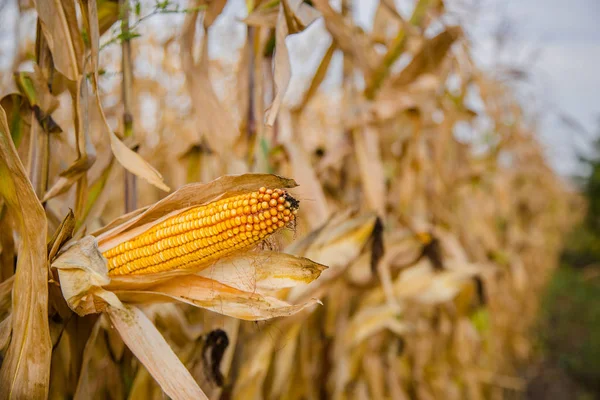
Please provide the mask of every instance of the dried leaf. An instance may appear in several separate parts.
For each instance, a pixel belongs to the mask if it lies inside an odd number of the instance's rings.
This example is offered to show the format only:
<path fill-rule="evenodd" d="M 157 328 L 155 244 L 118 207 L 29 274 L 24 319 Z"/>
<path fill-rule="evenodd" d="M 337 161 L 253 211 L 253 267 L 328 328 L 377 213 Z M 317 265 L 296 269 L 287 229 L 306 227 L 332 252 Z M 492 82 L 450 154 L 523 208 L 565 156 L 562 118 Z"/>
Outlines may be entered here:
<path fill-rule="evenodd" d="M 335 43 L 332 43 L 327 50 L 324 55 L 317 69 L 309 87 L 305 93 L 300 103 L 293 108 L 293 111 L 298 111 L 302 110 L 315 94 L 321 84 L 325 78 L 334 53 L 336 49 Z"/>
<path fill-rule="evenodd" d="M 35 63 L 34 72 L 21 72 L 14 75 L 22 94 L 28 101 L 31 109 L 40 126 L 47 132 L 52 133 L 60 133 L 62 130 L 53 119 L 51 114 L 58 106 L 58 101 L 50 92 L 45 77 Z"/>
<path fill-rule="evenodd" d="M 354 314 L 348 326 L 343 340 L 346 346 L 353 347 L 370 337 L 384 329 L 388 329 L 400 336 L 410 330 L 406 323 L 399 322 L 400 310 L 395 307 L 391 307 L 387 305 L 384 305 L 371 308 L 365 308 L 360 310 Z"/>
<path fill-rule="evenodd" d="M 25 97 L 21 95 L 17 91 L 4 97 L 0 101 L 0 106 L 4 108 L 6 113 L 12 138 L 16 148 L 18 149 L 22 148 L 21 144 L 31 129 L 31 121 L 32 113 L 28 102 Z"/>
<path fill-rule="evenodd" d="M 7 314 L 0 322 L 0 353 L 4 353 L 10 342 L 12 330 L 12 314 Z"/>
<path fill-rule="evenodd" d="M 96 84 L 98 67 L 99 47 L 100 28 L 99 27 L 98 9 L 96 0 L 79 0 L 83 10 L 84 19 L 86 31 L 89 33 L 89 46 L 91 62 L 91 70 L 95 76 L 92 82 L 94 90 L 96 90 Z M 106 1 L 99 0 L 104 3 Z"/>
<path fill-rule="evenodd" d="M 297 197 L 303 199 L 311 199 L 302 206 L 302 215 L 307 216 L 306 220 L 310 228 L 314 229 L 324 221 L 328 219 L 330 214 L 325 195 L 318 179 L 316 172 L 311 164 L 308 156 L 297 139 L 298 136 L 293 129 L 298 125 L 293 122 L 292 115 L 287 111 L 283 111 L 280 115 L 279 125 L 281 140 L 287 151 L 291 166 L 292 174 L 299 183 L 299 187 L 297 191 Z"/>
<path fill-rule="evenodd" d="M 422 259 L 418 264 L 402 273 L 393 283 L 393 296 L 399 300 L 411 300 L 426 304 L 436 304 L 443 303 L 452 299 L 458 294 L 465 284 L 482 271 L 480 266 L 461 262 L 447 261 L 448 269 L 437 273 L 428 260 Z M 382 290 L 376 290 L 364 299 L 365 304 L 376 304 L 384 298 Z"/>
<path fill-rule="evenodd" d="M 148 370 L 161 386 L 165 393 L 174 398 L 206 398 L 189 373 L 184 367 L 155 327 L 139 309 L 123 304 L 113 293 L 100 288 L 111 280 L 107 276 L 106 261 L 98 250 L 95 238 L 89 236 L 73 244 L 62 253 L 52 265 L 59 272 L 61 289 L 70 307 L 81 315 L 97 312 L 107 312 L 113 324 L 120 334 L 125 343 Z"/>
<path fill-rule="evenodd" d="M 109 125 L 101 105 L 101 102 L 98 91 L 96 91 L 96 97 L 97 103 L 104 125 L 105 130 L 109 136 L 112 151 L 115 157 L 120 164 L 133 174 L 149 182 L 149 183 L 166 192 L 170 191 L 169 187 L 164 182 L 161 174 L 149 164 L 138 154 L 130 149 L 122 142 L 119 139 L 112 130 Z"/>
<path fill-rule="evenodd" d="M 162 390 L 160 390 L 160 386 L 156 383 L 146 368 L 140 367 L 137 372 L 132 384 L 131 389 L 129 393 L 129 398 L 134 399 L 161 399 L 163 396 Z"/>
<path fill-rule="evenodd" d="M 289 34 L 293 34 L 304 28 L 314 21 L 318 15 L 314 14 L 304 13 L 308 20 L 302 21 L 305 25 L 301 27 L 296 26 L 292 21 L 296 21 L 295 13 L 300 9 L 303 3 L 298 0 L 281 0 L 279 10 L 275 32 L 275 53 L 274 57 L 273 70 L 275 89 L 275 96 L 272 103 L 267 109 L 265 113 L 265 120 L 267 125 L 272 126 L 274 123 L 287 91 L 291 77 L 291 68 L 288 49 L 287 50 L 286 39 Z"/>
<path fill-rule="evenodd" d="M 7 280 L 14 275 L 15 261 L 15 250 L 16 252 L 15 241 L 13 235 L 13 230 L 12 219 L 2 206 L 0 206 L 5 212 L 0 212 L 0 282 Z"/>
<path fill-rule="evenodd" d="M 415 5 L 412 15 L 410 19 L 410 24 L 404 23 L 402 27 L 398 32 L 389 47 L 386 53 L 377 67 L 369 77 L 369 81 L 365 91 L 365 95 L 368 99 L 372 99 L 376 94 L 381 85 L 388 76 L 391 68 L 400 56 L 404 53 L 408 40 L 408 34 L 415 30 L 411 26 L 420 26 L 428 10 L 432 9 L 437 5 L 440 0 L 418 0 Z M 392 5 L 386 1 L 381 2 L 390 11 L 395 11 Z M 398 18 L 400 16 L 394 12 Z M 403 22 L 402 18 L 398 19 Z"/>
<path fill-rule="evenodd" d="M 354 259 L 358 257 L 363 248 L 371 236 L 376 222 L 376 216 L 372 214 L 366 214 L 347 220 L 348 215 L 341 214 L 324 224 L 324 226 L 302 240 L 295 243 L 286 250 L 287 253 L 302 255 L 330 267 L 324 271 L 320 279 L 313 282 L 306 287 L 297 287 L 292 289 L 288 296 L 288 300 L 294 302 L 309 296 L 320 297 L 324 289 L 346 269 Z"/>
<path fill-rule="evenodd" d="M 262 387 L 268 372 L 274 346 L 275 346 L 275 341 L 267 335 L 263 335 L 258 337 L 249 344 L 249 350 L 251 348 L 252 362 L 241 364 L 240 371 L 233 392 L 232 398 L 242 398 L 257 399 L 262 397 Z"/>
<path fill-rule="evenodd" d="M 385 188 L 385 178 L 379 140 L 379 136 L 372 126 L 368 126 L 363 129 L 354 131 L 353 134 L 356 156 L 364 194 L 370 209 L 375 211 L 381 216 L 385 216 Z"/>
<path fill-rule="evenodd" d="M 112 356 L 116 357 L 109 346 L 107 337 L 109 333 L 115 330 L 109 326 L 110 322 L 108 317 L 104 315 L 99 318 L 97 318 L 92 328 L 82 353 L 82 366 L 80 372 L 76 390 L 74 395 L 74 399 L 79 400 L 108 397 L 115 399 L 126 398 L 126 390 L 125 386 L 122 382 L 122 372 L 117 363 L 119 361 Z"/>
<path fill-rule="evenodd" d="M 86 202 L 83 208 L 82 214 L 78 220 L 76 226 L 76 231 L 83 225 L 89 217 L 91 211 L 93 207 L 97 205 L 97 201 L 101 194 L 102 194 L 112 170 L 112 166 L 114 165 L 114 157 L 111 156 L 106 166 L 102 171 L 99 177 L 88 188 L 87 197 Z"/>
<path fill-rule="evenodd" d="M 97 16 L 99 31 L 99 35 L 102 35 L 106 32 L 111 28 L 113 24 L 119 20 L 119 3 L 112 0 L 98 0 L 97 7 Z"/>
<path fill-rule="evenodd" d="M 80 372 L 74 397 L 75 400 L 88 399 L 92 397 L 92 393 L 90 393 L 90 389 L 89 381 L 94 378 L 90 374 L 90 369 L 97 338 L 101 328 L 101 322 L 99 318 L 94 325 L 85 345 L 82 358 L 82 366 Z"/>
<path fill-rule="evenodd" d="M 321 13 L 307 2 L 303 1 L 299 3 L 295 1 L 290 1 L 289 3 L 292 10 L 294 10 L 293 16 L 296 23 L 300 31 L 304 30 L 311 24 L 321 17 Z"/>
<path fill-rule="evenodd" d="M 17 398 L 27 397 L 46 398 L 48 392 L 51 352 L 51 344 L 48 323 L 47 257 L 46 246 L 47 223 L 45 214 L 22 165 L 11 138 L 4 110 L 0 107 L 0 177 L 0 193 L 14 218 L 21 237 L 18 252 L 17 268 L 13 288 L 12 323 L 12 339 L 0 369 L 0 397 L 5 398 L 13 396 Z"/>
<path fill-rule="evenodd" d="M 48 244 L 48 258 L 49 262 L 53 261 L 60 248 L 68 241 L 72 238 L 74 232 L 75 224 L 75 220 L 73 212 L 70 209 L 69 212 L 61 223 Z"/>
<path fill-rule="evenodd" d="M 204 28 L 207 29 L 211 26 L 223 10 L 228 0 L 213 0 L 209 2 L 208 6 L 204 12 L 204 16 L 203 20 Z"/>
<path fill-rule="evenodd" d="M 158 383 L 167 396 L 174 399 L 208 399 L 157 329 L 141 310 L 131 306 L 125 305 L 121 307 L 109 307 L 108 314 L 112 323 L 119 332 L 125 343 Z"/>
<path fill-rule="evenodd" d="M 275 28 L 277 21 L 279 12 L 277 7 L 259 7 L 251 12 L 246 18 L 241 21 L 250 26 L 268 28 Z"/>
<path fill-rule="evenodd" d="M 0 315 L 7 314 L 11 311 L 11 296 L 13 288 L 14 280 L 14 276 L 11 276 L 4 281 L 0 283 Z"/>
<path fill-rule="evenodd" d="M 83 40 L 78 28 L 75 6 L 73 0 L 36 0 L 35 2 L 37 11 L 47 43 L 53 55 L 53 59 L 56 69 L 69 79 L 75 82 L 82 72 L 83 54 Z"/>
<path fill-rule="evenodd" d="M 91 141 L 89 129 L 88 94 L 87 79 L 82 75 L 77 82 L 76 93 L 73 94 L 74 100 L 74 109 L 76 116 L 76 144 L 78 156 L 74 163 L 61 173 L 59 178 L 49 190 L 45 194 L 42 200 L 44 202 L 67 191 L 71 186 L 82 178 L 95 162 L 96 156 L 96 151 Z M 86 199 L 80 199 L 76 204 L 76 213 L 81 215 L 83 206 L 82 202 Z"/>
<path fill-rule="evenodd" d="M 23 96 L 26 97 L 29 103 L 32 108 L 37 108 L 41 116 L 37 119 L 45 119 L 60 106 L 58 100 L 51 94 L 47 84 L 47 80 L 43 75 L 37 64 L 34 64 L 34 72 L 20 72 L 15 74 L 15 79 Z"/>
<path fill-rule="evenodd" d="M 274 354 L 273 367 L 274 372 L 273 383 L 271 386 L 270 398 L 281 398 L 285 386 L 290 384 L 289 379 L 293 369 L 296 365 L 296 360 L 295 356 L 299 343 L 298 339 L 302 325 L 298 323 L 291 326 L 286 332 L 281 334 L 280 341 L 284 346 Z"/>
<path fill-rule="evenodd" d="M 421 75 L 434 72 L 445 58 L 451 46 L 462 34 L 462 29 L 459 27 L 448 27 L 445 31 L 426 41 L 419 52 L 413 58 L 409 64 L 397 75 L 390 79 L 390 84 L 396 89 L 403 87 L 413 82 Z"/>
<path fill-rule="evenodd" d="M 265 293 L 295 286 L 301 284 L 307 284 L 315 280 L 326 268 L 325 266 L 315 263 L 308 259 L 277 252 L 262 251 L 257 253 L 249 253 L 220 259 L 216 264 L 198 273 L 199 276 L 218 281 L 237 289 L 249 292 Z"/>
<path fill-rule="evenodd" d="M 325 25 L 332 36 L 337 46 L 346 54 L 350 55 L 358 67 L 362 70 L 365 75 L 369 76 L 376 67 L 377 63 L 380 58 L 374 49 L 373 44 L 367 35 L 359 28 L 344 20 L 342 16 L 333 10 L 328 0 L 314 0 L 313 3 L 318 11 L 320 11 L 325 20 Z"/>
<path fill-rule="evenodd" d="M 121 303 L 112 292 L 106 291 L 101 287 L 110 283 L 106 261 L 99 252 L 95 238 L 91 236 L 87 236 L 82 239 L 65 247 L 62 252 L 52 263 L 52 267 L 57 269 L 59 274 L 61 291 L 70 308 L 81 316 L 105 311 L 108 304 L 117 306 Z"/>
<path fill-rule="evenodd" d="M 288 25 L 286 21 L 285 9 L 283 5 L 286 0 L 281 0 L 275 32 L 275 52 L 273 68 L 274 82 L 276 90 L 272 104 L 268 107 L 265 113 L 265 123 L 271 127 L 274 123 L 280 108 L 291 77 L 291 68 L 288 50 L 286 44 L 286 39 L 289 33 Z"/>
<path fill-rule="evenodd" d="M 372 36 L 378 41 L 381 41 L 385 43 L 389 42 L 393 37 L 397 35 L 399 29 L 403 29 L 406 23 L 402 17 L 395 8 L 393 1 L 387 0 L 381 0 L 376 10 L 374 19 Z"/>
<path fill-rule="evenodd" d="M 167 281 L 140 290 L 115 290 L 115 292 L 123 302 L 132 303 L 144 303 L 178 301 L 244 320 L 255 321 L 268 319 L 295 314 L 305 308 L 315 304 L 317 300 L 310 300 L 301 304 L 293 305 L 273 297 L 264 295 L 251 291 L 250 292 L 236 289 L 214 280 L 195 275 L 175 277 Z"/>
<path fill-rule="evenodd" d="M 199 62 L 195 64 L 192 57 L 193 42 L 195 34 L 195 24 L 197 12 L 187 15 L 182 38 L 182 59 L 183 69 L 186 75 L 186 80 L 189 84 L 190 93 L 197 117 L 198 131 L 205 136 L 211 148 L 220 154 L 225 156 L 231 152 L 235 141 L 240 133 L 232 116 L 218 98 L 212 84 L 209 71 L 208 34 L 205 32 L 202 43 L 202 50 Z"/>

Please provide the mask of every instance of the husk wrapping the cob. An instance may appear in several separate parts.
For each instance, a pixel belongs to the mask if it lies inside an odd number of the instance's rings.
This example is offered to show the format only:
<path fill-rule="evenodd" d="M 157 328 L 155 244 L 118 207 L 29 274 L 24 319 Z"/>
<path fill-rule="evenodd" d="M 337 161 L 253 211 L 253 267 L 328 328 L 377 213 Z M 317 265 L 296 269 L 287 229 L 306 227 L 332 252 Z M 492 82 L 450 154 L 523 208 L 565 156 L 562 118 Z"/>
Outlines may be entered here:
<path fill-rule="evenodd" d="M 293 181 L 269 175 L 225 176 L 208 184 L 192 184 L 184 187 L 150 207 L 134 213 L 132 218 L 118 220 L 93 235 L 64 247 L 51 265 L 58 270 L 62 291 L 70 306 L 81 315 L 102 310 L 102 302 L 98 303 L 94 296 L 117 296 L 130 302 L 172 301 L 177 299 L 208 308 L 221 307 L 219 312 L 249 319 L 262 319 L 272 315 L 287 314 L 298 308 L 269 296 L 261 296 L 261 284 L 251 288 L 259 297 L 244 299 L 245 292 L 226 285 L 202 275 L 203 270 L 210 269 L 212 273 L 231 264 L 256 262 L 255 270 L 261 269 L 261 278 L 270 281 L 271 286 L 283 288 L 316 278 L 324 267 L 306 260 L 268 251 L 262 253 L 253 251 L 256 244 L 293 222 L 299 203 L 285 189 L 267 189 L 262 183 L 275 183 L 282 187 L 296 186 Z M 271 272 L 265 262 L 273 264 Z M 231 308 L 221 301 L 232 302 Z"/>

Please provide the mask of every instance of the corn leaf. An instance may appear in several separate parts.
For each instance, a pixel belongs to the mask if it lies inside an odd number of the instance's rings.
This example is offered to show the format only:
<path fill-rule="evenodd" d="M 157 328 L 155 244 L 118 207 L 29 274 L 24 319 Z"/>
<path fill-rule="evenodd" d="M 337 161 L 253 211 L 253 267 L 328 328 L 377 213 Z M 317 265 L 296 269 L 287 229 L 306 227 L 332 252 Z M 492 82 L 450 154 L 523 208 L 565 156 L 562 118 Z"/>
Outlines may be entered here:
<path fill-rule="evenodd" d="M 317 92 L 319 87 L 325 78 L 329 69 L 330 64 L 336 49 L 335 43 L 332 43 L 328 48 L 323 57 L 312 79 L 309 87 L 304 94 L 300 103 L 293 108 L 293 111 L 299 111 L 303 109 L 314 96 Z"/>
<path fill-rule="evenodd" d="M 289 28 L 286 19 L 286 10 L 283 4 L 287 0 L 281 0 L 275 32 L 275 52 L 273 70 L 275 89 L 276 87 L 275 97 L 272 103 L 267 109 L 265 114 L 266 124 L 272 126 L 278 113 L 280 108 L 291 77 L 291 67 L 288 50 L 286 44 L 286 39 L 289 33 Z"/>
<path fill-rule="evenodd" d="M 434 72 L 435 70 L 446 57 L 446 53 L 448 52 L 452 45 L 462 34 L 462 29 L 459 27 L 450 27 L 439 34 L 425 42 L 419 52 L 413 58 L 409 64 L 398 74 L 390 78 L 389 84 L 397 89 L 405 86 L 413 82 L 421 75 Z"/>
<path fill-rule="evenodd" d="M 245 18 L 241 21 L 249 26 L 269 28 L 274 28 L 277 23 L 279 12 L 277 7 L 259 7 L 253 11 Z"/>
<path fill-rule="evenodd" d="M 125 305 L 121 307 L 111 307 L 107 311 L 112 323 L 120 334 L 123 340 L 161 387 L 165 394 L 174 399 L 208 399 L 157 329 L 141 310 L 135 307 Z"/>
<path fill-rule="evenodd" d="M 197 121 L 199 128 L 199 132 L 205 136 L 211 148 L 216 150 L 220 155 L 226 155 L 230 153 L 234 142 L 240 134 L 235 122 L 230 113 L 218 98 L 212 83 L 209 70 L 208 31 L 204 34 L 202 41 L 202 48 L 199 62 L 196 64 L 193 59 L 193 45 L 196 32 L 196 12 L 186 16 L 186 21 L 181 40 L 182 52 L 182 64 L 189 87 L 192 103 L 198 116 Z"/>
<path fill-rule="evenodd" d="M 179 276 L 169 280 L 146 288 L 142 290 L 115 290 L 114 292 L 123 302 L 144 304 L 156 302 L 178 301 L 244 320 L 255 321 L 269 319 L 277 317 L 292 315 L 307 307 L 316 304 L 317 300 L 310 300 L 296 305 L 290 304 L 284 301 L 252 291 L 239 290 L 214 280 L 195 275 Z"/>
<path fill-rule="evenodd" d="M 76 117 L 76 144 L 78 156 L 76 160 L 67 169 L 60 173 L 59 178 L 45 194 L 42 200 L 44 202 L 67 191 L 71 186 L 82 178 L 95 162 L 96 156 L 96 151 L 91 141 L 89 129 L 88 94 L 87 79 L 81 75 L 77 81 L 76 91 L 72 95 L 74 99 L 74 109 Z M 76 211 L 78 215 L 82 213 L 83 204 L 76 204 Z M 82 202 L 86 199 L 78 199 Z"/>
<path fill-rule="evenodd" d="M 308 284 L 316 279 L 326 267 L 307 259 L 277 252 L 262 251 L 255 253 L 249 253 L 221 259 L 209 268 L 199 272 L 199 276 L 215 280 L 240 290 L 250 292 L 265 293 L 295 286 L 301 284 Z"/>
<path fill-rule="evenodd" d="M 345 53 L 350 55 L 358 67 L 368 76 L 374 71 L 380 58 L 374 49 L 373 44 L 368 36 L 359 28 L 344 20 L 342 16 L 333 10 L 328 0 L 313 0 L 315 8 L 323 15 L 327 29 L 332 36 L 337 46 Z"/>
<path fill-rule="evenodd" d="M 114 23 L 118 21 L 119 17 L 119 3 L 111 0 L 99 0 L 97 3 L 97 18 L 99 30 L 99 35 L 102 35 L 109 30 Z"/>
<path fill-rule="evenodd" d="M 306 12 L 302 15 L 307 19 L 301 22 L 304 26 L 298 26 L 296 13 L 301 9 L 303 2 L 296 0 L 281 0 L 279 10 L 275 32 L 275 53 L 273 66 L 273 70 L 275 89 L 275 97 L 265 113 L 265 118 L 266 124 L 272 126 L 274 123 L 287 91 L 291 77 L 291 68 L 289 54 L 286 43 L 287 35 L 299 32 L 315 20 L 319 15 L 315 13 Z M 311 10 L 313 8 L 306 6 Z"/>
<path fill-rule="evenodd" d="M 247 347 L 251 350 L 252 362 L 245 363 L 241 365 L 239 375 L 236 381 L 236 385 L 233 391 L 233 398 L 244 398 L 257 399 L 263 396 L 262 388 L 268 372 L 273 350 L 276 343 L 269 335 L 263 335 L 254 339 Z"/>
<path fill-rule="evenodd" d="M 12 315 L 8 313 L 0 322 L 0 352 L 4 353 L 10 342 L 12 330 Z"/>
<path fill-rule="evenodd" d="M 317 178 L 317 174 L 308 156 L 300 144 L 294 131 L 295 124 L 293 118 L 297 114 L 291 115 L 289 111 L 285 110 L 280 113 L 279 122 L 279 129 L 282 143 L 284 144 L 288 154 L 292 173 L 299 184 L 297 191 L 297 197 L 311 199 L 311 201 L 303 204 L 301 211 L 302 215 L 307 216 L 306 221 L 309 227 L 313 229 L 329 218 L 330 213 L 324 192 Z"/>
<path fill-rule="evenodd" d="M 385 329 L 389 329 L 398 335 L 403 335 L 410 329 L 406 324 L 399 321 L 400 311 L 395 307 L 391 307 L 388 305 L 382 305 L 376 307 L 364 308 L 355 313 L 347 328 L 346 334 L 343 339 L 345 345 L 349 347 L 353 347 L 359 344 L 366 339 Z"/>
<path fill-rule="evenodd" d="M 293 303 L 309 296 L 320 297 L 322 293 L 331 283 L 335 279 L 343 273 L 353 260 L 357 258 L 372 234 L 375 226 L 376 217 L 369 213 L 347 220 L 348 214 L 341 214 L 326 222 L 324 226 L 302 240 L 298 241 L 288 248 L 286 252 L 307 257 L 330 267 L 322 273 L 321 278 L 304 287 L 292 288 L 287 299 Z"/>
<path fill-rule="evenodd" d="M 75 5 L 73 0 L 50 0 L 46 1 L 42 0 L 36 0 L 36 9 L 42 25 L 43 32 L 49 47 L 53 55 L 53 60 L 57 70 L 70 80 L 75 81 L 82 72 L 83 55 L 84 47 L 82 37 L 78 27 Z"/>
<path fill-rule="evenodd" d="M 10 313 L 11 307 L 11 297 L 14 281 L 14 276 L 12 276 L 0 283 L 0 316 Z"/>
<path fill-rule="evenodd" d="M 91 236 L 87 236 L 77 242 L 73 242 L 66 246 L 61 253 L 52 263 L 52 267 L 57 269 L 59 274 L 61 291 L 70 308 L 81 316 L 105 311 L 108 303 L 118 307 L 119 302 L 114 294 L 101 288 L 111 282 L 107 272 L 106 261 L 98 250 L 96 239 Z"/>
<path fill-rule="evenodd" d="M 149 183 L 166 192 L 171 191 L 164 182 L 161 174 L 149 164 L 138 154 L 127 147 L 116 135 L 112 130 L 109 125 L 102 107 L 98 91 L 96 91 L 96 96 L 97 104 L 104 126 L 104 128 L 109 137 L 110 141 L 111 149 L 115 157 L 120 164 L 133 174 L 149 182 Z"/>
<path fill-rule="evenodd" d="M 353 132 L 353 136 L 355 147 L 355 152 L 358 163 L 360 176 L 365 197 L 370 209 L 376 212 L 381 216 L 385 215 L 385 178 L 380 146 L 379 137 L 375 132 L 373 126 L 368 126 L 363 129 L 358 129 Z"/>
<path fill-rule="evenodd" d="M 274 354 L 273 368 L 274 372 L 273 382 L 270 394 L 271 398 L 280 398 L 285 386 L 290 384 L 289 378 L 296 363 L 295 354 L 299 344 L 298 338 L 303 324 L 298 323 L 293 325 L 279 338 L 281 343 L 286 345 L 282 349 Z"/>
<path fill-rule="evenodd" d="M 209 3 L 204 13 L 203 24 L 205 29 L 208 29 L 212 25 L 223 10 L 228 0 L 214 0 Z"/>
<path fill-rule="evenodd" d="M 80 315 L 99 312 L 106 312 L 125 343 L 148 370 L 168 396 L 176 399 L 205 398 L 204 394 L 184 367 L 155 327 L 139 309 L 121 303 L 115 294 L 101 288 L 110 281 L 107 275 L 106 261 L 98 250 L 95 238 L 88 236 L 68 247 L 51 265 L 59 271 L 61 289 L 70 307 Z"/>
<path fill-rule="evenodd" d="M 0 107 L 0 193 L 14 218 L 21 237 L 18 253 L 17 266 L 13 288 L 12 309 L 12 338 L 0 370 L 0 398 L 14 397 L 19 398 L 28 397 L 45 398 L 48 394 L 51 348 L 48 320 L 47 255 L 46 244 L 47 224 L 45 214 L 22 165 L 11 138 L 4 110 Z"/>

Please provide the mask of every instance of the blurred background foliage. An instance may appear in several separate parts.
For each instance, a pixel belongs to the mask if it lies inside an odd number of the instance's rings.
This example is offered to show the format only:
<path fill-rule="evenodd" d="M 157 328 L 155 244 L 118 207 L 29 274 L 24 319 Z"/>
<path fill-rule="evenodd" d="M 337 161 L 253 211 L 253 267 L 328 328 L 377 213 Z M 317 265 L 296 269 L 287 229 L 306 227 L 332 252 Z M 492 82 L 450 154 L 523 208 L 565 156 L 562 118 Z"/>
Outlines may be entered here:
<path fill-rule="evenodd" d="M 575 178 L 588 204 L 582 221 L 566 235 L 565 246 L 561 258 L 561 266 L 553 275 L 543 298 L 537 330 L 541 354 L 543 359 L 538 375 L 532 382 L 530 388 L 537 398 L 548 396 L 585 399 L 600 398 L 600 140 L 595 140 L 593 147 L 592 156 L 581 157 L 589 172 L 586 176 Z"/>

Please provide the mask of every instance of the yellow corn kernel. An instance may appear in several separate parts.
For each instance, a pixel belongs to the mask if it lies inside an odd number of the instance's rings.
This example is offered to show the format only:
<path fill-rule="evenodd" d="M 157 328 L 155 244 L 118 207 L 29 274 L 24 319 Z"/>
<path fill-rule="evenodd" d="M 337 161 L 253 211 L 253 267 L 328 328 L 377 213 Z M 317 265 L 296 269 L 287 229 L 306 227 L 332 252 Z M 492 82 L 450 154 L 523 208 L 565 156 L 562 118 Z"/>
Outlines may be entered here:
<path fill-rule="evenodd" d="M 109 275 L 120 275 L 152 273 L 192 267 L 214 261 L 235 251 L 249 247 L 269 236 L 295 218 L 299 202 L 282 189 L 267 189 L 263 187 L 257 191 L 223 199 L 185 211 L 158 224 L 143 233 L 104 252 L 103 256 L 108 260 Z"/>

